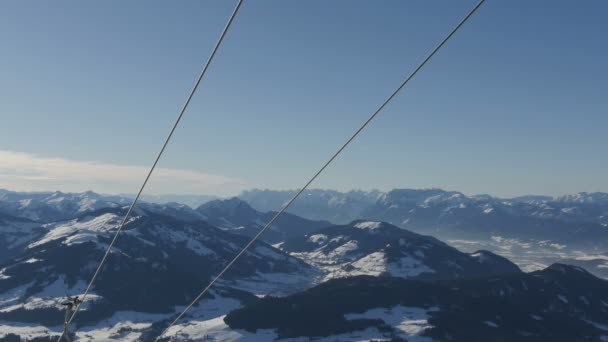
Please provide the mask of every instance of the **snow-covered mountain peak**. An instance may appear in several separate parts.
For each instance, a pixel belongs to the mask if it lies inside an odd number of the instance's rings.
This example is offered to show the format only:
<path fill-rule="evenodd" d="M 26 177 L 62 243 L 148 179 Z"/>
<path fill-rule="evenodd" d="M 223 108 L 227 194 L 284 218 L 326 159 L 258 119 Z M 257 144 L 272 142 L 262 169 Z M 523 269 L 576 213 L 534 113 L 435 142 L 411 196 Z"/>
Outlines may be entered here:
<path fill-rule="evenodd" d="M 472 256 L 458 251 L 434 238 L 413 233 L 384 222 L 370 221 L 355 221 L 350 224 L 324 228 L 304 237 L 291 239 L 280 245 L 282 249 L 318 268 L 325 272 L 324 279 L 358 275 L 390 275 L 398 277 L 450 278 L 468 275 L 476 275 L 500 273 L 519 272 L 517 266 L 489 252 L 480 252 Z"/>
<path fill-rule="evenodd" d="M 127 200 L 123 198 L 115 197 L 105 197 L 90 191 L 79 193 L 64 193 L 59 191 L 50 193 L 23 193 L 4 191 L 0 193 L 0 212 L 4 213 L 17 217 L 21 217 L 40 222 L 46 223 L 55 221 L 71 219 L 83 213 L 90 212 L 105 208 L 114 208 L 126 204 Z"/>

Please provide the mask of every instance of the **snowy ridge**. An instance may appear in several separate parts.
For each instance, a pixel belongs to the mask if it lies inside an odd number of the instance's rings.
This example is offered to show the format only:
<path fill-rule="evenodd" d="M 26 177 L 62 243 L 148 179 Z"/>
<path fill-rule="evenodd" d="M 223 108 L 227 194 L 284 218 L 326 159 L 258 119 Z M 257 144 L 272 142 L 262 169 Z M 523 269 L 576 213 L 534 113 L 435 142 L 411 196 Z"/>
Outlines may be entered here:
<path fill-rule="evenodd" d="M 44 193 L 23 193 L 0 190 L 0 213 L 6 213 L 17 217 L 26 218 L 34 221 L 47 222 L 69 219 L 73 218 L 81 214 L 98 210 L 104 208 L 115 208 L 127 204 L 128 200 L 124 198 L 116 196 L 103 196 L 90 191 L 79 193 L 64 193 L 60 192 Z"/>
<path fill-rule="evenodd" d="M 82 219 L 76 219 L 72 220 L 67 223 L 61 223 L 48 226 L 47 228 L 49 232 L 39 240 L 29 244 L 28 248 L 33 248 L 50 242 L 54 240 L 63 239 L 63 243 L 67 245 L 89 242 L 97 242 L 99 235 L 109 236 L 109 233 L 116 228 L 120 222 L 121 218 L 115 214 L 108 213 L 98 216 L 89 216 Z M 99 248 L 105 246 L 98 244 Z"/>
<path fill-rule="evenodd" d="M 370 221 L 355 221 L 349 225 L 328 227 L 303 238 L 289 240 L 279 247 L 296 257 L 323 271 L 324 275 L 316 281 L 326 281 L 330 279 L 362 275 L 380 276 L 387 275 L 406 278 L 417 277 L 445 278 L 458 277 L 467 274 L 491 274 L 495 272 L 519 272 L 518 268 L 506 260 L 486 251 L 481 251 L 471 255 L 460 252 L 435 239 L 409 232 L 386 223 Z"/>

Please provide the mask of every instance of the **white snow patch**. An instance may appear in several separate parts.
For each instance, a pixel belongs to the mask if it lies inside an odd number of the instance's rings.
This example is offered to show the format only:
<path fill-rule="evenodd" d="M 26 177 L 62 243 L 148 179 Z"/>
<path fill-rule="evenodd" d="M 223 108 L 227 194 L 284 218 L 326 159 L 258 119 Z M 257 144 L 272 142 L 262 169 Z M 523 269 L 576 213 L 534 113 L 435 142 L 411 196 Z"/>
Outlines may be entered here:
<path fill-rule="evenodd" d="M 40 259 L 32 258 L 29 259 L 23 262 L 26 263 L 35 263 L 43 260 Z"/>
<path fill-rule="evenodd" d="M 381 227 L 382 223 L 381 222 L 373 221 L 364 221 L 356 224 L 353 227 L 361 229 L 364 229 L 375 230 Z"/>
<path fill-rule="evenodd" d="M 333 259 L 340 258 L 344 258 L 349 254 L 359 249 L 358 241 L 354 240 L 351 240 L 336 248 L 327 255 L 329 258 Z"/>
<path fill-rule="evenodd" d="M 391 308 L 378 308 L 369 310 L 363 313 L 346 314 L 345 318 L 349 320 L 362 319 L 378 319 L 382 320 L 388 325 L 396 329 L 399 333 L 399 337 L 405 338 L 409 341 L 431 341 L 431 338 L 420 336 L 424 331 L 432 327 L 427 321 L 430 317 L 429 313 L 439 309 L 434 307 L 427 309 L 414 307 L 396 306 Z"/>
<path fill-rule="evenodd" d="M 4 273 L 6 270 L 6 268 L 2 268 L 1 270 L 0 268 L 0 280 L 8 279 L 12 277 L 9 276 L 4 274 Z"/>
<path fill-rule="evenodd" d="M 499 325 L 496 323 L 492 321 L 484 321 L 484 324 L 493 328 L 498 328 Z"/>
<path fill-rule="evenodd" d="M 323 244 L 328 241 L 326 240 L 328 239 L 327 235 L 323 234 L 314 234 L 316 235 L 312 235 L 307 239 L 313 243 L 318 244 Z"/>
<path fill-rule="evenodd" d="M 339 243 L 347 239 L 347 237 L 342 235 L 340 235 L 330 239 L 329 243 Z"/>
<path fill-rule="evenodd" d="M 350 264 L 357 270 L 349 272 L 348 271 L 349 275 L 367 275 L 378 276 L 386 272 L 387 269 L 385 252 L 379 251 L 370 254 Z"/>

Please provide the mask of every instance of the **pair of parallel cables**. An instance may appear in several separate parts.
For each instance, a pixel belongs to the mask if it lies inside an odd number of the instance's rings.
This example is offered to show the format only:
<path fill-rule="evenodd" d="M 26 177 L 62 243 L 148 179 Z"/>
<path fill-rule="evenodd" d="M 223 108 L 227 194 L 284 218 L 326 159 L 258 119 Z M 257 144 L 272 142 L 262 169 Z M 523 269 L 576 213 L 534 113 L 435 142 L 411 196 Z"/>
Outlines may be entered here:
<path fill-rule="evenodd" d="M 244 254 L 260 237 L 293 203 L 342 152 L 395 97 L 418 72 L 444 45 L 477 10 L 486 0 L 480 0 L 469 12 L 401 83 L 382 103 L 372 114 L 323 165 L 305 184 L 271 219 L 224 268 L 162 332 L 155 340 L 155 342 L 165 335 L 168 331 L 172 327 L 184 316 L 186 312 L 200 300 L 216 283 Z M 68 326 L 72 322 L 86 298 L 112 249 L 119 235 L 130 216 L 168 144 L 191 101 L 198 87 L 207 71 L 235 17 L 241 7 L 243 0 L 239 0 L 220 35 L 202 71 L 198 77 L 164 143 L 138 192 L 120 224 L 78 304 L 67 322 Z M 64 336 L 65 332 L 56 340 L 59 342 Z"/>

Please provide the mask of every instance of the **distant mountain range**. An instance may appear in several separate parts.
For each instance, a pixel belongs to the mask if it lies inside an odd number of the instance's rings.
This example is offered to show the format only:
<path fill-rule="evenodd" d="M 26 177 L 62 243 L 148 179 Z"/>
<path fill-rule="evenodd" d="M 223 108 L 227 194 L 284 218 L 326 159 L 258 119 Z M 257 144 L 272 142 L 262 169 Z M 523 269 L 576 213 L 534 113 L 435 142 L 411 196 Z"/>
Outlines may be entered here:
<path fill-rule="evenodd" d="M 306 190 L 303 194 L 287 211 L 309 219 L 326 220 L 339 224 L 347 223 L 360 218 L 379 219 L 400 226 L 412 226 L 427 230 L 429 224 L 434 227 L 456 215 L 463 216 L 511 215 L 518 217 L 559 220 L 560 221 L 593 223 L 608 228 L 608 193 L 582 193 L 554 198 L 545 196 L 523 196 L 510 199 L 503 199 L 486 195 L 467 196 L 459 192 L 436 189 L 395 189 L 388 192 L 372 191 L 359 191 L 341 192 L 330 190 Z M 244 192 L 238 196 L 257 210 L 263 211 L 278 210 L 294 195 L 294 191 L 252 190 Z"/>
<path fill-rule="evenodd" d="M 370 191 L 339 192 L 328 190 L 315 190 L 305 191 L 302 196 L 288 211 L 294 214 L 311 219 L 324 219 L 340 224 L 359 219 L 387 222 L 405 229 L 439 238 L 460 249 L 471 252 L 483 248 L 510 258 L 528 270 L 541 269 L 561 259 L 585 258 L 589 255 L 605 253 L 608 249 L 608 193 L 582 193 L 554 198 L 545 196 L 525 196 L 509 199 L 503 199 L 485 195 L 467 196 L 459 192 L 430 189 L 417 190 L 409 189 L 396 189 L 388 192 Z M 293 195 L 292 191 L 251 190 L 243 193 L 239 196 L 255 209 L 278 208 Z M 603 274 L 591 269 L 597 275 Z"/>
<path fill-rule="evenodd" d="M 608 224 L 608 193 L 582 193 L 555 198 L 544 196 L 525 196 L 509 199 L 501 199 L 486 195 L 466 196 L 462 193 L 433 189 L 422 190 L 396 189 L 388 192 L 372 191 L 341 192 L 330 190 L 307 190 L 288 212 L 293 215 L 284 215 L 262 238 L 273 244 L 327 225 L 328 223 L 343 224 L 362 219 L 386 222 L 415 232 L 437 237 L 464 251 L 488 250 L 509 258 L 527 270 L 541 269 L 556 261 L 578 259 L 606 253 Z M 255 234 L 292 195 L 293 191 L 253 190 L 241 193 L 240 201 L 234 198 L 208 201 L 195 209 L 182 203 L 163 203 L 141 202 L 138 207 L 156 210 L 180 219 L 204 220 L 225 230 L 248 236 Z M 106 207 L 116 207 L 130 203 L 130 199 L 118 196 L 106 196 L 88 192 L 78 194 L 62 193 L 20 193 L 0 190 L 0 214 L 6 219 L 28 219 L 36 224 L 73 217 L 78 214 Z M 587 263 L 591 271 L 598 275 L 605 276 L 600 264 Z M 0 255 L 10 255 L 10 247 Z M 288 225 L 292 229 L 277 229 Z M 9 245 L 0 241 L 0 247 Z M 210 214 L 206 211 L 218 212 Z"/>
<path fill-rule="evenodd" d="M 443 341 L 499 340 L 503 341 L 578 340 L 598 341 L 608 335 L 608 283 L 577 267 L 558 264 L 527 274 L 511 261 L 488 250 L 460 250 L 429 235 L 464 236 L 470 242 L 493 241 L 501 255 L 519 255 L 534 259 L 541 243 L 559 253 L 546 259 L 570 258 L 568 263 L 589 266 L 595 273 L 605 265 L 605 254 L 567 254 L 568 249 L 596 245 L 605 240 L 604 213 L 606 200 L 601 193 L 550 199 L 535 196 L 502 201 L 488 196 L 467 197 L 459 193 L 436 190 L 396 190 L 386 194 L 353 192 L 353 200 L 329 201 L 330 192 L 313 191 L 308 199 L 311 210 L 319 197 L 333 204 L 322 209 L 328 214 L 336 204 L 336 217 L 345 217 L 350 204 L 370 214 L 341 225 L 286 213 L 235 265 L 213 291 L 197 305 L 168 337 L 180 341 L 273 341 L 280 336 L 296 342 L 312 338 L 321 341 L 380 340 Z M 75 324 L 77 340 L 149 341 L 224 267 L 276 212 L 256 209 L 240 198 L 213 200 L 194 208 L 184 204 L 140 202 L 123 230 Z M 19 193 L 0 190 L 0 341 L 49 341 L 60 333 L 63 316 L 60 304 L 67 294 L 81 294 L 130 202 L 127 198 L 91 193 Z M 370 218 L 373 213 L 398 224 Z M 539 240 L 552 232 L 553 240 Z"/>
<path fill-rule="evenodd" d="M 379 191 L 358 191 L 342 192 L 331 190 L 324 190 L 314 189 L 312 190 L 306 190 L 288 210 L 289 212 L 302 217 L 317 220 L 326 220 L 338 224 L 344 224 L 359 219 L 368 217 L 364 213 L 380 199 L 385 194 Z M 257 210 L 265 212 L 268 211 L 276 211 L 280 209 L 296 194 L 296 190 L 288 191 L 260 190 L 243 191 L 238 197 L 248 203 Z"/>

